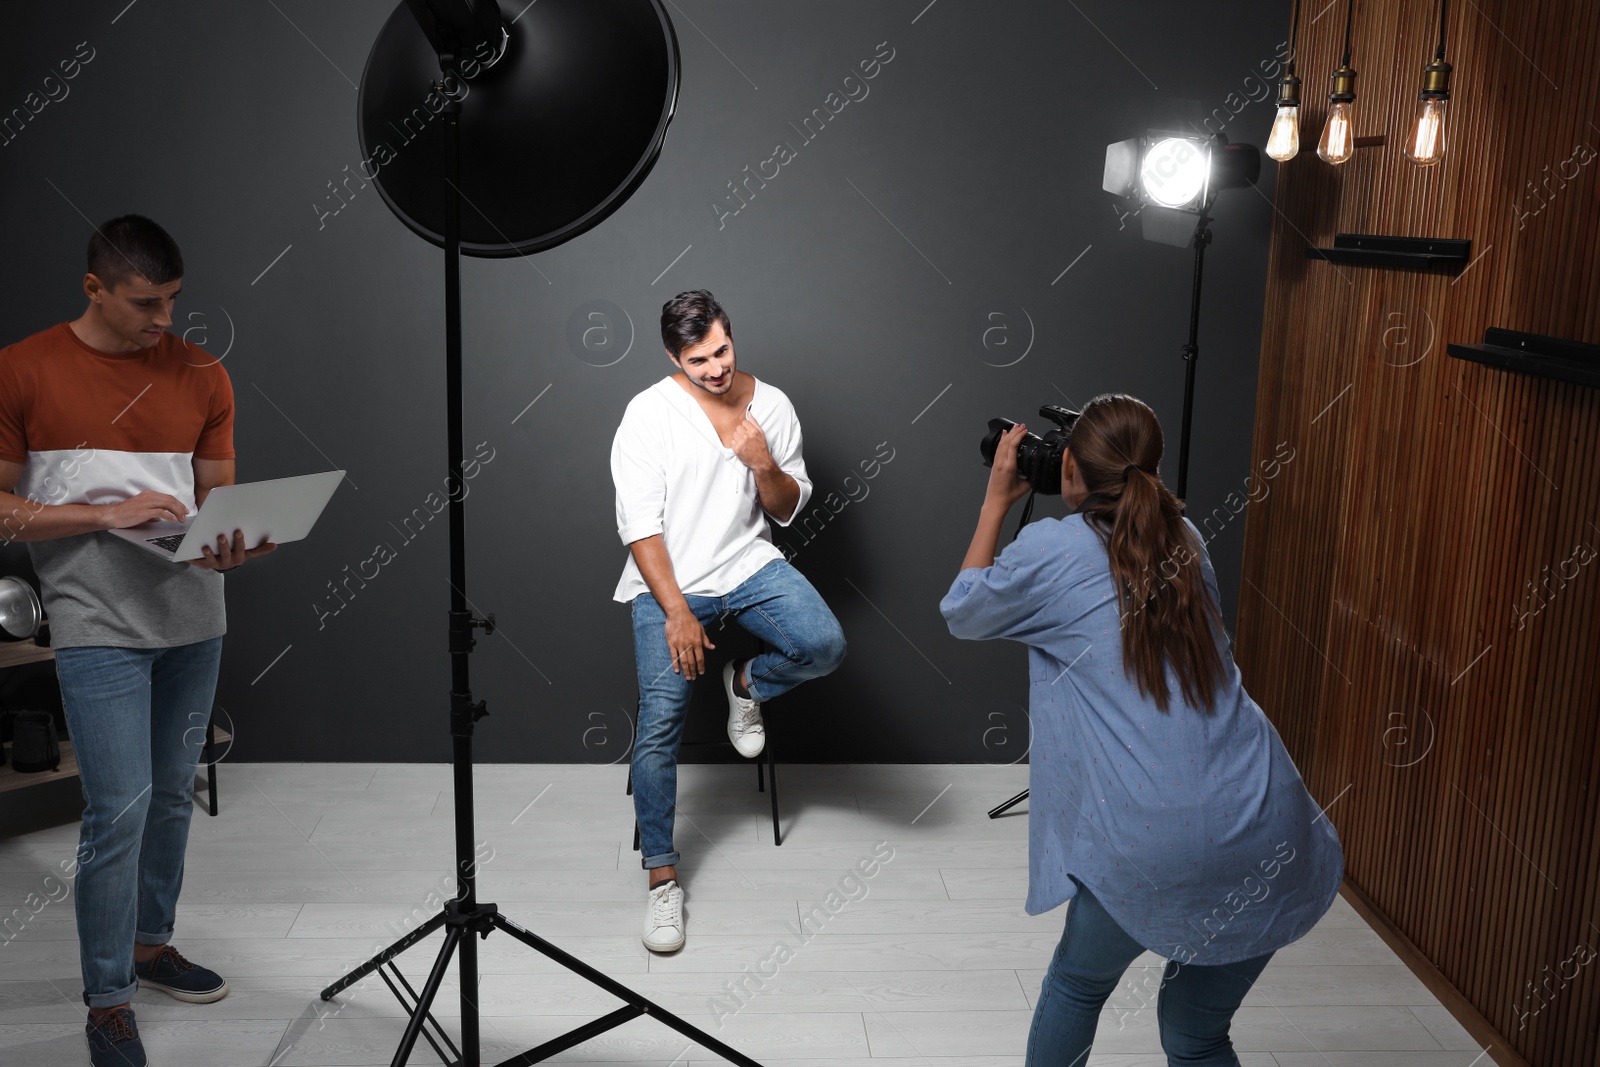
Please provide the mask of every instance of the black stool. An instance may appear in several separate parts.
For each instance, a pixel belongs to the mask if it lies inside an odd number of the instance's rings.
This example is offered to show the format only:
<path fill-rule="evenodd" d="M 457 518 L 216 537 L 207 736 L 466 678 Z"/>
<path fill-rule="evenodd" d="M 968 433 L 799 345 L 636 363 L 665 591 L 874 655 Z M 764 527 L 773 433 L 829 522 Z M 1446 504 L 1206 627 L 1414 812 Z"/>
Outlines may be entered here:
<path fill-rule="evenodd" d="M 758 792 L 769 792 L 771 806 L 774 841 L 775 847 L 782 844 L 779 818 L 777 774 L 774 759 L 769 717 L 763 714 L 765 741 L 762 753 L 756 759 Z M 680 750 L 687 746 L 704 746 L 725 743 L 721 741 L 680 741 Z M 640 851 L 640 830 L 636 819 L 634 824 L 633 851 Z M 632 793 L 631 757 L 625 794 L 631 797 Z M 634 720 L 636 745 L 639 717 L 639 705 L 637 702 Z M 763 643 L 758 651 L 767 651 L 767 646 Z M 767 791 L 766 784 L 770 778 L 771 788 Z"/>

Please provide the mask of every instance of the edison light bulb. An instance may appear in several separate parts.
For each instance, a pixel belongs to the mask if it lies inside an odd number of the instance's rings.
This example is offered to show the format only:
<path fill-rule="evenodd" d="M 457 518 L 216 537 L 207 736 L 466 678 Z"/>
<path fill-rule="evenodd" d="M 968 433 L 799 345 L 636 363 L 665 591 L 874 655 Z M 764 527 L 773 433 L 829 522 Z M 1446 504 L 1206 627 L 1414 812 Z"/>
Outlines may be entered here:
<path fill-rule="evenodd" d="M 1299 148 L 1299 108 L 1295 106 L 1279 106 L 1265 149 L 1268 156 L 1279 162 L 1287 162 L 1297 155 Z"/>
<path fill-rule="evenodd" d="M 1414 163 L 1420 166 L 1431 166 L 1440 162 L 1444 153 L 1443 125 L 1446 99 L 1438 97 L 1423 97 L 1420 102 L 1406 146 L 1406 155 Z"/>
<path fill-rule="evenodd" d="M 1352 123 L 1352 108 L 1350 102 L 1335 102 L 1330 105 L 1329 115 L 1318 146 L 1318 155 L 1325 162 L 1337 165 L 1348 161 L 1353 156 L 1354 142 Z"/>

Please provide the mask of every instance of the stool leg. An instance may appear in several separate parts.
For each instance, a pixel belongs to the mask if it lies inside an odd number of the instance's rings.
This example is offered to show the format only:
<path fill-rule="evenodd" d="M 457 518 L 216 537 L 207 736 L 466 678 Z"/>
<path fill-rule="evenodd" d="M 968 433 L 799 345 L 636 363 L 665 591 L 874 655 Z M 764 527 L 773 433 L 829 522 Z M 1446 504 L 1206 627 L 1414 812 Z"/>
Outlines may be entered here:
<path fill-rule="evenodd" d="M 216 786 L 216 772 L 214 758 L 214 722 L 210 722 L 207 729 L 206 740 L 203 749 L 203 757 L 207 766 L 207 778 L 208 812 L 211 817 L 215 817 L 218 813 Z"/>
<path fill-rule="evenodd" d="M 632 787 L 631 760 L 633 752 L 637 744 L 637 735 L 640 709 L 642 705 L 642 697 L 636 703 L 636 708 L 634 718 L 634 736 L 632 745 L 629 752 L 630 760 L 625 795 L 632 796 L 633 792 Z"/>
<path fill-rule="evenodd" d="M 781 846 L 782 842 L 779 825 L 778 798 L 778 786 L 775 762 L 773 760 L 771 745 L 769 737 L 765 755 L 771 786 L 770 793 L 774 839 L 775 846 Z"/>
<path fill-rule="evenodd" d="M 633 837 L 633 851 L 640 851 L 640 829 L 636 818 L 634 822 Z M 626 796 L 633 796 L 631 766 L 632 751 L 630 748 L 630 762 L 625 793 Z M 639 712 L 642 701 L 636 703 L 636 709 L 634 720 L 635 732 L 634 743 L 636 747 Z"/>
<path fill-rule="evenodd" d="M 762 759 L 756 759 L 758 779 L 758 792 L 765 792 L 764 775 L 764 768 Z M 758 654 L 767 651 L 768 647 L 764 641 L 758 643 Z M 770 760 L 770 755 L 768 755 L 766 760 Z"/>

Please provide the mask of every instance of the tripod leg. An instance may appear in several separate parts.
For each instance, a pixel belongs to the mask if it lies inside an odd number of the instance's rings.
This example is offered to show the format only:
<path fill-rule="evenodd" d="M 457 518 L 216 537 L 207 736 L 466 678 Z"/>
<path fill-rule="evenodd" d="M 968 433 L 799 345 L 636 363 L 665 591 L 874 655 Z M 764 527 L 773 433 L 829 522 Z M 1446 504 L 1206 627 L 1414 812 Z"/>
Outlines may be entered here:
<path fill-rule="evenodd" d="M 492 920 L 497 928 L 553 960 L 558 964 L 626 1002 L 630 1007 L 618 1010 L 573 1032 L 573 1036 L 582 1032 L 584 1040 L 641 1014 L 646 1014 L 707 1049 L 741 1067 L 763 1067 L 759 1062 L 729 1046 L 573 956 L 497 913 Z M 539 1047 L 545 1057 L 570 1045 L 558 1039 Z M 525 1054 L 505 1063 L 528 1064 L 538 1061 Z"/>
<path fill-rule="evenodd" d="M 421 1032 L 421 1037 L 428 1042 L 443 1063 L 448 1067 L 459 1063 L 462 1057 L 460 1051 L 430 1012 Z M 391 962 L 378 970 L 378 975 L 409 1014 L 417 1009 L 420 1002 L 418 995 L 396 966 Z M 448 1050 L 440 1046 L 440 1040 Z"/>
<path fill-rule="evenodd" d="M 461 927 L 451 926 L 446 932 L 445 939 L 424 987 L 418 1003 L 408 1023 L 401 1042 L 391 1063 L 391 1067 L 403 1067 L 407 1063 L 447 969 L 452 955 L 463 932 Z M 475 1051 L 471 1060 L 467 1060 L 464 1050 L 463 1063 L 476 1063 Z"/>
<path fill-rule="evenodd" d="M 477 1065 L 480 1061 L 480 1025 L 478 959 L 479 941 L 469 929 L 464 934 L 460 947 L 461 957 L 459 970 L 461 1013 L 461 1064 L 466 1065 Z"/>
<path fill-rule="evenodd" d="M 356 969 L 323 990 L 319 996 L 325 1002 L 367 976 L 398 955 L 427 937 L 446 922 L 445 914 L 440 912 L 416 929 Z"/>
<path fill-rule="evenodd" d="M 994 819 L 1005 813 L 1011 808 L 1020 803 L 1028 797 L 1030 791 L 1026 789 L 989 811 L 988 817 Z"/>
<path fill-rule="evenodd" d="M 609 1014 L 501 1062 L 495 1067 L 529 1067 L 612 1029 L 646 1013 L 640 1006 L 630 1004 Z"/>

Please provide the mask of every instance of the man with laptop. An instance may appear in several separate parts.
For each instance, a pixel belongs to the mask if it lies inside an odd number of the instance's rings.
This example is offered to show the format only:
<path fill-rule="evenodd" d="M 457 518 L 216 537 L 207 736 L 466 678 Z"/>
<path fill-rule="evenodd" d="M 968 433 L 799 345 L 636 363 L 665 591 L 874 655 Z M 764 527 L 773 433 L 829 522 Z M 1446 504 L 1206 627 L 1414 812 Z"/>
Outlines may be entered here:
<path fill-rule="evenodd" d="M 141 1067 L 147 1062 L 129 1001 L 140 984 L 194 1004 L 225 997 L 228 985 L 214 972 L 189 962 L 170 945 L 192 809 L 193 778 L 212 709 L 225 621 L 223 573 L 275 548 L 271 541 L 248 547 L 242 529 L 205 546 L 199 557 L 180 564 L 107 534 L 156 520 L 182 524 L 213 489 L 234 482 L 233 393 L 222 363 L 168 331 L 184 274 L 180 249 L 160 225 L 130 214 L 106 222 L 90 239 L 84 289 L 89 301 L 83 314 L 0 350 L 0 538 L 28 543 L 51 625 L 56 666 L 86 802 L 78 852 L 76 910 L 91 1062 L 97 1067 Z"/>

